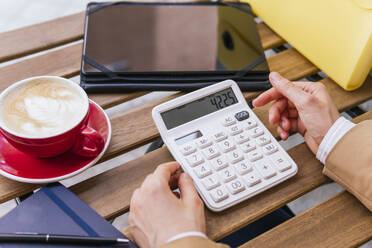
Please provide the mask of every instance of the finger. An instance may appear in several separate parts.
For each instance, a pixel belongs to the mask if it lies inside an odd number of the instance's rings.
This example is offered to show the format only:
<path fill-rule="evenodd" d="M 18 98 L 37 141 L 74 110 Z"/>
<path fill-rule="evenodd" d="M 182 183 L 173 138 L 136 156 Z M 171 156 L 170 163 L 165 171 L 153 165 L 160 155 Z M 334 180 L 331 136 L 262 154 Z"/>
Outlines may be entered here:
<path fill-rule="evenodd" d="M 289 133 L 281 128 L 279 125 L 277 128 L 278 133 L 282 140 L 286 140 L 289 136 Z"/>
<path fill-rule="evenodd" d="M 169 186 L 173 189 L 177 188 L 178 186 L 179 176 L 180 178 L 181 172 L 177 171 L 176 170 L 175 174 L 171 175 L 171 177 L 169 181 Z"/>
<path fill-rule="evenodd" d="M 264 92 L 255 99 L 252 101 L 253 106 L 258 107 L 265 105 L 270 102 L 277 99 L 282 98 L 283 96 L 277 89 L 273 88 L 270 89 Z"/>
<path fill-rule="evenodd" d="M 294 105 L 292 101 L 288 100 L 288 108 L 295 109 L 296 109 L 296 106 Z"/>
<path fill-rule="evenodd" d="M 179 188 L 181 193 L 181 197 L 185 204 L 193 203 L 192 202 L 196 199 L 194 198 L 199 198 L 198 194 L 191 178 L 188 174 L 184 173 L 180 176 L 179 184 Z"/>
<path fill-rule="evenodd" d="M 274 102 L 271 106 L 269 110 L 269 120 L 271 124 L 274 124 L 278 122 L 280 118 L 281 113 L 286 109 L 287 105 L 287 100 L 284 98 L 282 98 Z"/>
<path fill-rule="evenodd" d="M 290 123 L 290 129 L 292 132 L 296 132 L 298 131 L 297 128 L 298 128 L 297 125 L 298 120 L 296 119 L 289 119 Z"/>
<path fill-rule="evenodd" d="M 172 175 L 177 172 L 177 171 L 180 167 L 180 166 L 178 162 L 168 162 L 170 163 L 166 163 L 159 165 L 153 174 L 153 175 L 156 179 L 157 180 L 161 181 L 162 183 L 166 183 L 167 186 L 169 186 L 169 183 Z"/>
<path fill-rule="evenodd" d="M 287 109 L 289 119 L 290 118 L 297 118 L 298 116 L 298 111 L 295 109 Z"/>
<path fill-rule="evenodd" d="M 288 118 L 287 119 L 286 115 L 282 115 L 281 117 L 280 126 L 284 131 L 288 132 L 290 129 L 290 122 Z"/>
<path fill-rule="evenodd" d="M 274 88 L 276 88 L 279 92 L 290 100 L 297 107 L 303 103 L 307 98 L 310 95 L 303 90 L 299 87 L 295 86 L 298 85 L 281 76 L 279 73 L 275 72 L 271 72 L 269 76 L 270 81 Z M 300 86 L 303 84 L 298 84 Z"/>

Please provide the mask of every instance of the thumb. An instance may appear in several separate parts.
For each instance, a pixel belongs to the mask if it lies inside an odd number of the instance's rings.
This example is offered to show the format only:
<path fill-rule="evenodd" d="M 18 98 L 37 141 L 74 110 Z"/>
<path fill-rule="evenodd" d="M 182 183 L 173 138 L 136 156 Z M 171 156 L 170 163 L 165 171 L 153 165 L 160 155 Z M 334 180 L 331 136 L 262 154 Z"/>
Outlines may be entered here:
<path fill-rule="evenodd" d="M 179 189 L 181 193 L 181 197 L 182 199 L 185 203 L 189 203 L 193 201 L 196 198 L 194 197 L 198 197 L 198 194 L 191 178 L 188 174 L 184 173 L 180 175 L 179 182 Z"/>
<path fill-rule="evenodd" d="M 296 86 L 296 85 L 280 75 L 279 73 L 275 72 L 271 72 L 269 76 L 270 81 L 274 88 L 276 88 L 280 93 L 291 101 L 297 108 L 301 103 L 302 101 L 308 97 L 308 94 L 300 88 Z"/>

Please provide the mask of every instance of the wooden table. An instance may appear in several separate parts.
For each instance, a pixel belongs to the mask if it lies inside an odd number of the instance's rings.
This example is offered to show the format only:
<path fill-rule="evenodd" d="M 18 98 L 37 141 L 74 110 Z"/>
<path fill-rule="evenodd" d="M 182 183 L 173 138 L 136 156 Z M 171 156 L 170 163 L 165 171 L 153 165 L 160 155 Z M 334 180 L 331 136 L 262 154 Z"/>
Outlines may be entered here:
<path fill-rule="evenodd" d="M 56 75 L 68 78 L 79 75 L 84 16 L 83 12 L 58 19 L 0 34 L 0 63 L 22 57 L 52 48 L 61 47 L 51 51 L 28 57 L 19 62 L 6 64 L 0 68 L 0 91 L 18 80 L 37 75 Z M 364 243 L 372 238 L 372 216 L 369 211 L 347 192 L 342 192 L 245 244 L 243 247 L 354 247 Z M 216 241 L 231 233 L 329 181 L 322 173 L 322 166 L 305 144 L 301 144 L 288 151 L 299 166 L 298 174 L 289 180 L 257 196 L 221 213 L 213 213 L 206 210 L 208 236 Z M 161 148 L 73 186 L 71 190 L 100 214 L 108 219 L 128 212 L 131 194 L 152 171 L 161 163 L 174 160 L 166 148 Z M 158 138 L 159 134 L 152 120 L 151 110 L 155 105 L 175 97 L 176 94 L 119 114 L 112 117 L 113 137 L 107 152 L 100 163 L 146 144 Z M 297 80 L 312 75 L 320 70 L 316 67 L 294 49 L 289 48 L 268 58 L 271 70 L 279 72 L 291 80 Z M 351 93 L 343 90 L 328 77 L 321 80 L 326 86 L 340 111 L 349 109 L 371 98 L 372 94 L 372 79 L 369 75 L 363 87 Z M 40 185 L 19 183 L 0 176 L 0 203 L 37 189 Z M 123 94 L 91 94 L 88 96 L 106 109 L 148 93 L 146 92 Z M 286 43 L 263 23 L 258 23 L 258 27 L 264 49 L 272 49 Z M 267 107 L 254 109 L 255 112 L 268 127 L 274 136 L 278 137 L 274 127 L 268 124 Z M 355 123 L 372 118 L 372 111 L 355 118 Z M 244 93 L 248 102 L 259 93 Z"/>

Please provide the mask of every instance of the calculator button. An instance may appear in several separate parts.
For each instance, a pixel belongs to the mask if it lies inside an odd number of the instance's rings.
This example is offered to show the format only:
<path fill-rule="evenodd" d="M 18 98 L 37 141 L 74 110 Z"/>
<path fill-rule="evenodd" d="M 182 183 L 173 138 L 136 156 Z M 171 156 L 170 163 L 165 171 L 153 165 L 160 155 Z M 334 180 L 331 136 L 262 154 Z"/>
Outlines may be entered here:
<path fill-rule="evenodd" d="M 186 159 L 189 164 L 189 165 L 193 167 L 198 165 L 204 162 L 204 159 L 198 151 L 197 153 L 190 155 L 187 157 L 186 158 Z"/>
<path fill-rule="evenodd" d="M 194 170 L 194 171 L 198 177 L 199 178 L 203 178 L 213 173 L 212 172 L 212 171 L 209 166 L 205 163 L 201 165 L 196 167 Z"/>
<path fill-rule="evenodd" d="M 245 190 L 245 187 L 242 181 L 238 179 L 236 180 L 235 180 L 227 184 L 227 187 L 232 194 L 236 194 L 240 192 Z"/>
<path fill-rule="evenodd" d="M 232 139 L 230 138 L 227 139 L 223 141 L 218 144 L 221 150 L 226 153 L 227 152 L 228 152 L 235 149 L 235 145 Z"/>
<path fill-rule="evenodd" d="M 255 164 L 255 166 L 261 174 L 265 179 L 268 179 L 276 175 L 276 172 L 274 168 L 270 165 L 269 160 L 262 160 Z"/>
<path fill-rule="evenodd" d="M 210 160 L 211 159 L 216 157 L 220 155 L 220 153 L 215 145 L 214 145 L 212 146 L 211 146 L 207 148 L 202 151 L 205 157 Z"/>
<path fill-rule="evenodd" d="M 241 121 L 245 120 L 249 118 L 249 114 L 248 111 L 243 111 L 239 112 L 235 114 L 235 118 L 239 121 Z"/>
<path fill-rule="evenodd" d="M 261 177 L 254 171 L 244 176 L 243 179 L 248 186 L 251 187 L 261 182 Z"/>
<path fill-rule="evenodd" d="M 230 135 L 236 135 L 242 132 L 243 132 L 243 128 L 242 130 L 238 125 L 234 125 L 229 127 L 229 131 Z"/>
<path fill-rule="evenodd" d="M 212 160 L 211 162 L 215 170 L 220 170 L 227 167 L 228 166 L 228 162 L 225 156 L 221 156 L 217 158 Z"/>
<path fill-rule="evenodd" d="M 246 143 L 244 143 L 244 144 L 240 146 L 243 151 L 247 153 L 248 152 L 250 152 L 256 149 L 256 146 L 254 141 L 250 141 Z"/>
<path fill-rule="evenodd" d="M 219 187 L 217 188 L 213 190 L 212 190 L 210 194 L 213 200 L 217 203 L 222 201 L 228 198 L 229 196 L 225 189 L 223 187 Z"/>
<path fill-rule="evenodd" d="M 197 146 L 202 149 L 211 145 L 212 145 L 212 141 L 208 138 L 206 137 L 202 137 L 196 140 L 196 142 Z"/>
<path fill-rule="evenodd" d="M 246 174 L 251 171 L 252 171 L 252 166 L 245 161 L 240 161 L 242 162 L 239 162 L 235 165 L 234 166 L 236 170 L 238 173 L 238 174 L 242 175 Z"/>
<path fill-rule="evenodd" d="M 270 137 L 267 136 L 267 135 L 263 135 L 259 137 L 256 140 L 256 141 L 259 146 L 263 146 L 269 144 L 271 141 Z"/>
<path fill-rule="evenodd" d="M 182 154 L 186 156 L 187 155 L 191 154 L 196 151 L 196 149 L 195 145 L 194 145 L 190 143 L 191 144 L 186 144 L 181 146 L 180 150 Z"/>
<path fill-rule="evenodd" d="M 277 153 L 278 154 L 273 154 L 270 158 L 278 169 L 279 169 L 279 171 L 283 172 L 291 168 L 292 166 L 281 154 Z"/>
<path fill-rule="evenodd" d="M 269 144 L 269 145 L 264 146 L 262 149 L 265 154 L 268 155 L 272 154 L 278 151 L 278 147 L 277 146 L 273 144 Z"/>
<path fill-rule="evenodd" d="M 227 138 L 227 136 L 225 132 L 221 131 L 219 132 L 214 134 L 213 137 L 215 140 L 216 141 L 218 142 L 223 140 Z"/>
<path fill-rule="evenodd" d="M 236 143 L 241 144 L 249 140 L 249 136 L 245 133 L 241 133 L 241 134 L 234 136 L 234 141 L 235 139 Z"/>
<path fill-rule="evenodd" d="M 236 121 L 232 116 L 228 116 L 224 118 L 223 117 L 222 123 L 224 126 L 228 126 L 232 125 L 236 123 Z"/>
<path fill-rule="evenodd" d="M 255 138 L 259 136 L 264 134 L 264 131 L 259 127 L 255 127 L 257 128 L 254 128 L 250 130 L 249 131 L 251 137 Z"/>
<path fill-rule="evenodd" d="M 234 164 L 235 163 L 236 163 L 244 159 L 244 157 L 241 151 L 237 150 L 235 150 L 227 154 L 229 161 Z"/>
<path fill-rule="evenodd" d="M 220 184 L 220 183 L 216 175 L 212 175 L 210 176 L 209 176 L 203 179 L 202 182 L 204 186 L 207 190 L 211 190 L 221 185 Z"/>
<path fill-rule="evenodd" d="M 249 130 L 250 129 L 255 128 L 253 127 L 257 127 L 257 122 L 253 120 L 247 120 L 249 121 L 245 122 L 245 128 Z"/>
<path fill-rule="evenodd" d="M 231 167 L 227 167 L 227 168 L 223 170 L 219 173 L 220 175 L 220 176 L 225 183 L 230 181 L 236 178 L 237 177 L 235 172 L 233 168 Z"/>
<path fill-rule="evenodd" d="M 250 162 L 253 162 L 263 158 L 263 157 L 262 153 L 257 150 L 251 152 L 250 151 L 247 155 Z"/>

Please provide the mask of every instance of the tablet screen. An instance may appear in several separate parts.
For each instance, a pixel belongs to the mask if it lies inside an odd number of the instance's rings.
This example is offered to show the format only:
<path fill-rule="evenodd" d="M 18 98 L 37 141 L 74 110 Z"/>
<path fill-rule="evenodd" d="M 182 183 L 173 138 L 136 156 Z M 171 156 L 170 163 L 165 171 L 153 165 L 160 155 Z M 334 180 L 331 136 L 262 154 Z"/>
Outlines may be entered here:
<path fill-rule="evenodd" d="M 239 8 L 232 6 L 205 4 L 192 5 L 188 4 L 166 4 L 162 5 L 146 4 L 117 4 L 104 6 L 89 5 L 86 21 L 83 54 L 88 60 L 83 60 L 82 69 L 83 74 L 100 73 L 104 70 L 127 73 L 132 72 L 166 72 L 173 71 L 182 72 L 239 71 L 245 69 L 257 71 L 269 71 L 264 55 L 257 29 L 257 25 L 253 16 L 250 12 L 249 5 Z"/>

